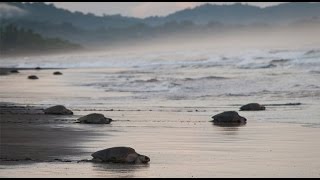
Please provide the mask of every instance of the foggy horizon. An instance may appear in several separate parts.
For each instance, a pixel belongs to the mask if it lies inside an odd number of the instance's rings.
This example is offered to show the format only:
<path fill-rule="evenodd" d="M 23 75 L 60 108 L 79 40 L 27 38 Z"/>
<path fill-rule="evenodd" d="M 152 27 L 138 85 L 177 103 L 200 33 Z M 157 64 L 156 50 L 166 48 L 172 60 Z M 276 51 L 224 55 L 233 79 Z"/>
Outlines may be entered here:
<path fill-rule="evenodd" d="M 166 16 L 179 11 L 190 8 L 194 8 L 205 4 L 220 5 L 230 5 L 238 3 L 251 5 L 263 8 L 267 7 L 281 4 L 289 2 L 97 2 L 95 3 L 87 2 L 44 2 L 48 4 L 53 4 L 57 7 L 67 9 L 73 12 L 78 11 L 85 13 L 92 13 L 98 16 L 107 15 L 117 15 L 119 14 L 123 16 L 140 18 L 144 18 L 156 16 Z"/>

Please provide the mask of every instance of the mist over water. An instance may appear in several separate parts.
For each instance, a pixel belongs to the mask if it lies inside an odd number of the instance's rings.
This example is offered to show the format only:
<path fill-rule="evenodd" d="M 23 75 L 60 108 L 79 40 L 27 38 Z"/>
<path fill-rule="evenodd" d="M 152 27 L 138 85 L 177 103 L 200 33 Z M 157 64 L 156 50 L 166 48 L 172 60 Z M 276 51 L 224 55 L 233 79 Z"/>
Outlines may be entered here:
<path fill-rule="evenodd" d="M 87 107 L 96 107 L 105 104 L 115 104 L 122 108 L 133 108 L 127 104 L 132 102 L 142 109 L 156 105 L 168 107 L 203 107 L 226 106 L 233 108 L 249 102 L 259 102 L 263 104 L 301 103 L 308 107 L 314 107 L 314 103 L 319 105 L 320 89 L 320 47 L 315 41 L 320 41 L 316 38 L 311 45 L 301 39 L 303 38 L 291 36 L 293 44 L 284 41 L 285 37 L 280 38 L 278 33 L 271 37 L 250 38 L 237 34 L 238 40 L 231 36 L 219 37 L 203 39 L 166 42 L 164 39 L 151 46 L 140 44 L 134 47 L 129 45 L 105 50 L 63 55 L 41 56 L 18 58 L 9 58 L 2 61 L 2 65 L 8 67 L 31 68 L 35 67 L 52 68 L 63 68 L 74 69 L 74 74 L 64 76 L 66 82 L 75 86 L 95 89 L 108 96 L 104 98 L 92 97 L 85 102 Z M 319 123 L 316 114 L 313 118 L 303 119 L 289 117 L 279 121 L 288 122 Z M 79 99 L 67 103 L 77 106 Z M 246 35 L 252 34 L 247 31 Z M 307 37 L 306 41 L 311 42 Z M 50 101 L 46 103 L 55 103 Z"/>
<path fill-rule="evenodd" d="M 255 27 L 249 28 L 231 29 L 224 32 L 196 34 L 190 33 L 185 33 L 169 35 L 159 38 L 153 38 L 149 40 L 138 39 L 134 41 L 130 41 L 112 45 L 89 46 L 86 50 L 76 52 L 72 54 L 29 56 L 2 58 L 1 63 L 1 67 L 18 67 L 25 68 L 37 66 L 52 68 L 74 68 L 113 67 L 122 68 L 120 67 L 132 68 L 162 65 L 166 68 L 172 68 L 179 65 L 192 66 L 232 66 L 238 68 L 245 68 L 250 69 L 266 67 L 272 63 L 277 63 L 284 67 L 293 67 L 308 66 L 317 70 L 318 66 L 312 66 L 317 63 L 320 52 L 320 40 L 317 35 L 320 30 L 320 25 L 307 26 L 293 26 L 296 28 L 290 28 L 289 26 L 279 27 Z M 285 60 L 283 61 L 273 61 L 271 60 Z"/>

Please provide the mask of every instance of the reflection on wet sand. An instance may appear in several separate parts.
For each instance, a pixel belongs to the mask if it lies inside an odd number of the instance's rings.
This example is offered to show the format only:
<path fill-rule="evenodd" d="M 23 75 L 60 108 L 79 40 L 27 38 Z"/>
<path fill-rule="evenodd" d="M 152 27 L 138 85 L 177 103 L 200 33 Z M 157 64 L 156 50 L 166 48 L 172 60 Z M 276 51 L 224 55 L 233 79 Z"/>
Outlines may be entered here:
<path fill-rule="evenodd" d="M 246 122 L 238 123 L 223 123 L 213 122 L 213 126 L 215 127 L 219 127 L 219 131 L 222 132 L 223 135 L 237 135 L 239 130 L 241 129 L 239 128 L 246 126 Z"/>
<path fill-rule="evenodd" d="M 135 165 L 129 164 L 122 164 L 102 163 L 92 163 L 92 171 L 96 172 L 96 175 L 103 177 L 108 177 L 108 178 L 113 176 L 117 178 L 134 178 L 136 177 L 135 173 L 138 171 L 147 171 L 150 165 L 148 164 Z"/>
<path fill-rule="evenodd" d="M 237 128 L 229 128 L 232 127 L 239 127 L 246 126 L 246 122 L 236 123 L 225 123 L 213 122 L 214 127 L 215 126 L 222 127 L 226 127 L 226 129 L 239 129 Z"/>

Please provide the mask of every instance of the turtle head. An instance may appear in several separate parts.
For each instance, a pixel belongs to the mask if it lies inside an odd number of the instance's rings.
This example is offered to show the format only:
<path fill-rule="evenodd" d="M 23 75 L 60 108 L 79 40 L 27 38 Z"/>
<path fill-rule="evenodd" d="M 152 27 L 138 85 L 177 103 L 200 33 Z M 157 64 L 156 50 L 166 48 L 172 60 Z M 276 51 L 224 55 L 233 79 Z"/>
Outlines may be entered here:
<path fill-rule="evenodd" d="M 247 119 L 243 117 L 240 116 L 240 121 L 238 122 L 242 123 L 246 123 Z"/>
<path fill-rule="evenodd" d="M 138 159 L 137 157 L 136 162 L 137 163 L 148 164 L 146 163 L 150 162 L 150 158 L 148 156 L 142 155 L 138 155 Z"/>

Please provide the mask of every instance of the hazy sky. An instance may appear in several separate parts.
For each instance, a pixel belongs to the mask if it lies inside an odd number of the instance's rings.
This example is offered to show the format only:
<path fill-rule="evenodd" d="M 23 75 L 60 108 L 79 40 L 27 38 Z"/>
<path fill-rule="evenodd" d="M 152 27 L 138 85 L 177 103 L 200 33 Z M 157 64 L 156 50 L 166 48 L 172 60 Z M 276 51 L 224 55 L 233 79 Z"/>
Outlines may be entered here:
<path fill-rule="evenodd" d="M 55 6 L 68 9 L 72 11 L 80 11 L 86 13 L 90 12 L 99 15 L 108 14 L 106 15 L 120 14 L 126 16 L 143 17 L 159 15 L 161 16 L 170 14 L 178 10 L 181 10 L 187 8 L 191 8 L 208 2 L 48 2 L 49 3 L 54 3 Z M 241 2 L 244 3 L 249 3 L 247 4 L 263 7 L 274 5 L 281 3 L 282 2 Z M 208 3 L 217 4 L 232 4 L 236 2 L 210 2 Z"/>

